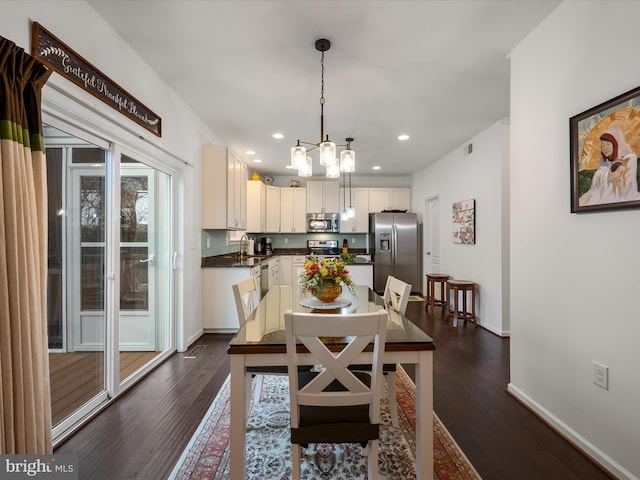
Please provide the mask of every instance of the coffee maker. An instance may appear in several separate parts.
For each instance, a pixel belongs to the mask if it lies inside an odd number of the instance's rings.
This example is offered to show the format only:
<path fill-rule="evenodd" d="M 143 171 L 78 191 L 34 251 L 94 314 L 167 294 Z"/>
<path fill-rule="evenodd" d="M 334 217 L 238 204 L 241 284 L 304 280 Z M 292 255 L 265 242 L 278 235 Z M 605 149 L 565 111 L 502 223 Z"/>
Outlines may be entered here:
<path fill-rule="evenodd" d="M 260 242 L 260 248 L 262 253 L 267 255 L 271 255 L 273 253 L 272 242 L 272 238 L 270 237 L 261 237 Z"/>

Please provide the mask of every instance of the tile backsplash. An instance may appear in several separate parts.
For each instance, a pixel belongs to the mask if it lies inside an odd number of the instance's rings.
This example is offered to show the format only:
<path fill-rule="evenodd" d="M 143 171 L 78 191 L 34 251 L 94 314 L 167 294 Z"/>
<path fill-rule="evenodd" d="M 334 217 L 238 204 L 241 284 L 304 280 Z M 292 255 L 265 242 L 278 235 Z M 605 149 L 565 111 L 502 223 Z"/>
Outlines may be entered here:
<path fill-rule="evenodd" d="M 339 246 L 342 246 L 342 242 L 346 237 L 350 248 L 355 248 L 359 249 L 368 248 L 368 234 L 345 234 L 289 234 L 283 233 L 281 234 L 248 234 L 248 237 L 258 242 L 260 238 L 268 236 L 272 238 L 272 244 L 274 249 L 298 248 L 302 249 L 306 248 L 308 239 L 317 240 L 339 240 Z M 240 247 L 238 243 L 229 241 L 229 232 L 214 230 L 201 230 L 201 256 L 205 257 L 218 255 L 222 255 L 239 251 Z"/>

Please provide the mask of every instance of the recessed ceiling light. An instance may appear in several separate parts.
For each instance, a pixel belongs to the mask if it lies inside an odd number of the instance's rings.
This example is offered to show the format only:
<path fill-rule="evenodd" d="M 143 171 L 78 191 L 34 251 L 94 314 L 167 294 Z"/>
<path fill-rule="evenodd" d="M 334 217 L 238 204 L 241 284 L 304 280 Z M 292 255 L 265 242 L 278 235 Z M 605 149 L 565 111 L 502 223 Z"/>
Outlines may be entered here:
<path fill-rule="evenodd" d="M 372 169 L 375 170 L 379 170 L 382 168 L 379 166 L 373 166 Z"/>
<path fill-rule="evenodd" d="M 272 135 L 274 139 L 283 139 L 284 137 L 285 136 L 281 133 L 275 133 Z"/>
<path fill-rule="evenodd" d="M 252 161 L 256 163 L 261 163 L 262 161 L 261 159 L 257 158 Z"/>
<path fill-rule="evenodd" d="M 256 153 L 255 151 L 251 150 L 247 150 L 245 153 L 248 155 L 255 155 Z"/>
<path fill-rule="evenodd" d="M 405 134 L 402 134 L 397 137 L 399 139 L 397 140 L 403 141 L 408 140 L 410 138 L 409 135 Z"/>

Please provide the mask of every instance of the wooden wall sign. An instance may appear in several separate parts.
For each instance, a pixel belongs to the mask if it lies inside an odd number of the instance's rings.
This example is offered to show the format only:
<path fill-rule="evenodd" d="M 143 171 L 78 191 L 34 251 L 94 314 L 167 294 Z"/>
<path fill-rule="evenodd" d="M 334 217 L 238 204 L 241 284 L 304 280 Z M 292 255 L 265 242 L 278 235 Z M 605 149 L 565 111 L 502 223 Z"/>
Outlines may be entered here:
<path fill-rule="evenodd" d="M 58 39 L 38 23 L 34 21 L 32 31 L 32 54 L 48 66 L 86 91 L 159 137 L 161 136 L 161 118 L 141 103 L 124 89 L 119 86 L 103 73 Z"/>

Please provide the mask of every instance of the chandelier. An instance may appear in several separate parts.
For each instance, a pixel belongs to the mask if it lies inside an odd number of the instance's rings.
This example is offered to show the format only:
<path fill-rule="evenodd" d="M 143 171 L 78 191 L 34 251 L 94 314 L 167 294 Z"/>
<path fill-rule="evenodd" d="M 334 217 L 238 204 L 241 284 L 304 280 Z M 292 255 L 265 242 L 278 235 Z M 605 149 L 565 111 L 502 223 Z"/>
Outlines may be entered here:
<path fill-rule="evenodd" d="M 315 43 L 315 49 L 321 52 L 321 85 L 320 108 L 320 141 L 316 143 L 302 141 L 298 139 L 296 146 L 291 148 L 291 167 L 298 169 L 298 175 L 302 177 L 308 177 L 312 176 L 312 158 L 306 154 L 317 149 L 320 157 L 320 165 L 326 167 L 326 177 L 331 178 L 338 178 L 341 172 L 346 173 L 355 172 L 355 152 L 351 149 L 350 145 L 354 140 L 350 137 L 345 139 L 346 144 L 342 145 L 337 145 L 329 139 L 329 135 L 324 133 L 324 105 L 325 101 L 324 94 L 324 53 L 329 50 L 331 45 L 329 40 L 325 39 L 318 39 Z M 336 157 L 336 147 L 347 147 L 340 154 L 339 161 Z M 308 150 L 303 144 L 311 147 Z"/>

